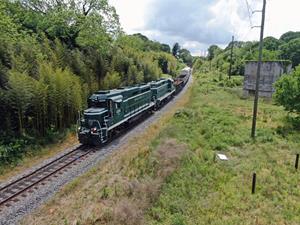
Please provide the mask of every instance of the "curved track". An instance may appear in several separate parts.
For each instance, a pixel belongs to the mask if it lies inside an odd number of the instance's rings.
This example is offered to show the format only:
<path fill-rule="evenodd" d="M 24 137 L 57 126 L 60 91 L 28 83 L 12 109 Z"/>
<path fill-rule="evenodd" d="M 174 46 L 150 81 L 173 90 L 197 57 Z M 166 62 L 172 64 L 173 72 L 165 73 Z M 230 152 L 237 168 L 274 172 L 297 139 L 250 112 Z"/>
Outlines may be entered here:
<path fill-rule="evenodd" d="M 63 169 L 68 167 L 83 159 L 94 152 L 96 151 L 92 148 L 89 148 L 85 146 L 79 146 L 79 147 L 67 153 L 45 165 L 30 173 L 4 186 L 0 188 L 0 211 L 1 207 L 5 206 L 9 207 L 11 201 L 15 202 L 19 201 L 18 197 L 26 197 L 26 191 L 30 192 L 33 188 L 37 188 L 39 184 L 43 185 L 46 180 L 52 177 L 55 177 L 57 173 L 61 173 Z"/>

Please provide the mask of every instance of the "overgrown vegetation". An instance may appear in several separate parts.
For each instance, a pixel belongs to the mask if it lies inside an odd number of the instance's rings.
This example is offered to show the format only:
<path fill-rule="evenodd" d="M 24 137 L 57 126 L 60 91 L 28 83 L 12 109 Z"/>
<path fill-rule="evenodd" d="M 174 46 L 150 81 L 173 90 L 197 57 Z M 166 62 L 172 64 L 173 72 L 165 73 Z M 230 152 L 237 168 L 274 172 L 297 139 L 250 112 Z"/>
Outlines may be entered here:
<path fill-rule="evenodd" d="M 0 127 L 0 164 L 8 164 L 12 160 L 11 156 L 18 158 L 25 152 L 24 148 L 28 143 L 28 139 L 34 145 L 34 140 L 43 139 L 46 144 L 48 137 L 55 133 L 62 133 L 76 123 L 79 111 L 86 107 L 86 99 L 94 91 L 100 89 L 107 89 L 155 80 L 165 74 L 175 76 L 183 64 L 171 54 L 170 46 L 150 40 L 141 34 L 127 35 L 122 32 L 115 9 L 105 0 L 96 0 L 76 1 L 70 0 L 48 1 L 31 0 L 21 1 L 2 0 L 0 4 Z"/>
<path fill-rule="evenodd" d="M 300 192 L 298 188 L 298 175 L 294 168 L 295 154 L 299 148 L 300 133 L 290 124 L 295 121 L 291 115 L 288 117 L 281 107 L 276 106 L 269 102 L 260 101 L 257 129 L 257 136 L 254 142 L 250 137 L 252 107 L 253 103 L 251 99 L 242 99 L 241 88 L 220 87 L 218 77 L 213 73 L 209 74 L 199 74 L 193 89 L 189 105 L 182 110 L 178 111 L 168 127 L 159 137 L 164 138 L 173 138 L 188 145 L 192 152 L 183 159 L 181 166 L 167 181 L 158 200 L 148 213 L 148 224 L 269 224 L 298 224 L 300 219 L 299 214 L 300 203 L 296 200 L 300 197 Z M 253 172 L 257 172 L 257 191 L 255 195 L 251 195 L 251 181 Z M 229 157 L 229 161 L 224 162 L 216 160 L 214 155 L 219 152 L 224 153 Z"/>
<path fill-rule="evenodd" d="M 244 67 L 245 61 L 250 60 L 258 60 L 258 42 L 256 41 L 251 42 L 251 41 L 246 42 L 240 41 L 234 41 L 233 43 L 229 43 L 225 49 L 221 49 L 219 46 L 215 45 L 210 46 L 208 50 L 208 54 L 207 58 L 199 57 L 194 58 L 194 69 L 199 69 L 203 72 L 208 72 L 207 68 L 212 69 L 218 70 L 226 74 L 228 74 L 230 62 L 230 55 L 232 44 L 233 46 L 233 58 L 232 75 L 244 75 Z M 294 68 L 300 63 L 300 32 L 294 32 L 290 31 L 285 33 L 278 39 L 271 37 L 267 37 L 264 39 L 263 60 L 267 61 L 270 60 L 290 60 Z"/>
<path fill-rule="evenodd" d="M 300 95 L 300 66 L 298 66 L 291 74 L 283 76 L 276 82 L 275 86 L 276 90 L 275 97 L 275 101 L 279 104 L 285 107 L 286 110 L 290 112 L 294 112 L 298 114 L 299 116 L 300 110 L 300 101 L 299 103 Z"/>

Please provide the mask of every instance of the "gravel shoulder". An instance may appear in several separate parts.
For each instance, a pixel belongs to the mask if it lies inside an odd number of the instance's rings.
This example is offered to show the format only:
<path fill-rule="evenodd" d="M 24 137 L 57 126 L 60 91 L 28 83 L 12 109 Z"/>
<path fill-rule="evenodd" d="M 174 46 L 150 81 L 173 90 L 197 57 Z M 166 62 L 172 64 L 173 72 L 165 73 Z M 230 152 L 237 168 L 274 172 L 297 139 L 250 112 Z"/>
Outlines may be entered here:
<path fill-rule="evenodd" d="M 40 185 L 36 190 L 27 193 L 27 196 L 21 198 L 9 208 L 3 208 L 0 212 L 0 225 L 13 224 L 18 224 L 22 218 L 35 210 L 40 206 L 51 198 L 56 193 L 62 189 L 62 187 L 70 182 L 75 178 L 83 174 L 98 164 L 114 152 L 118 152 L 122 146 L 128 143 L 132 139 L 145 131 L 145 129 L 153 123 L 158 121 L 161 117 L 171 110 L 173 106 L 186 92 L 193 82 L 193 78 L 191 76 L 190 80 L 184 89 L 170 102 L 161 109 L 146 119 L 141 123 L 122 136 L 116 139 L 109 144 L 101 148 L 101 150 L 96 152 L 81 162 L 71 167 L 66 168 L 63 173 L 58 176 L 57 178 L 48 180 Z M 0 185 L 2 186 L 27 174 L 37 169 L 42 166 L 79 146 L 79 144 L 67 149 L 54 157 L 47 159 L 42 163 L 29 169 Z"/>

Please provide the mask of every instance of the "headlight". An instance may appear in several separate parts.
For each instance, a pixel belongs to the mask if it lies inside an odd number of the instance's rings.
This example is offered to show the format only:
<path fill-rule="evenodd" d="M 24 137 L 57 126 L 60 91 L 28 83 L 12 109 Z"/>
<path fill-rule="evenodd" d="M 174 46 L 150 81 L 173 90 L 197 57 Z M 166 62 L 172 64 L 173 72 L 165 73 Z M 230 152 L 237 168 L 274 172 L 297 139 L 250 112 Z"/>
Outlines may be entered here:
<path fill-rule="evenodd" d="M 97 128 L 95 127 L 93 128 L 91 128 L 91 132 L 96 133 L 97 132 Z"/>

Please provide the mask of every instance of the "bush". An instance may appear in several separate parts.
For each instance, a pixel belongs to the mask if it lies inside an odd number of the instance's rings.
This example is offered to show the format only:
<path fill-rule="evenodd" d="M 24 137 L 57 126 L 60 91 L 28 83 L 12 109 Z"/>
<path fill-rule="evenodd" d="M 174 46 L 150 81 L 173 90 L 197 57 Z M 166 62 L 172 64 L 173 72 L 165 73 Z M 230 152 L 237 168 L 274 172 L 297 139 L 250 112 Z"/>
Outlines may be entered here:
<path fill-rule="evenodd" d="M 23 150 L 27 143 L 27 141 L 23 139 L 19 140 L 17 140 L 7 145 L 1 144 L 0 147 L 0 164 L 2 165 L 9 164 L 13 162 L 18 158 L 20 158 L 23 153 Z"/>
<path fill-rule="evenodd" d="M 284 106 L 285 110 L 289 111 L 290 112 L 296 112 L 298 115 L 300 112 L 300 101 L 299 103 L 300 95 L 300 66 L 298 66 L 292 73 L 291 75 L 285 75 L 280 78 L 275 84 L 276 91 L 274 97 L 275 100 L 277 104 Z"/>

